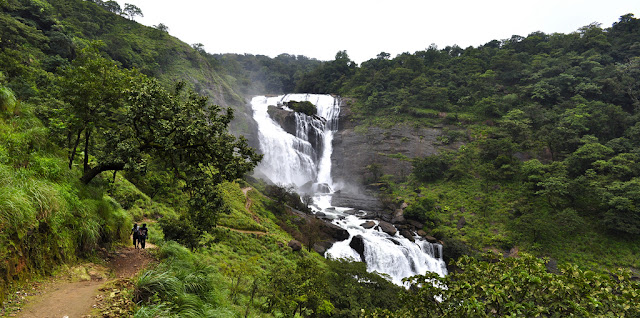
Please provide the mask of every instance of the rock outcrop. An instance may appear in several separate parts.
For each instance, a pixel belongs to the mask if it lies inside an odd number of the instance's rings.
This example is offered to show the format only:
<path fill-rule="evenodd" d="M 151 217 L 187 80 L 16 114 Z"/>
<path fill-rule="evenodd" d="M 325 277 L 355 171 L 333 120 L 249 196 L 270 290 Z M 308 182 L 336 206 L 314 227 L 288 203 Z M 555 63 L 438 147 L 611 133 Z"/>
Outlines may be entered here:
<path fill-rule="evenodd" d="M 437 153 L 436 145 L 441 144 L 435 139 L 443 134 L 440 128 L 418 127 L 402 123 L 389 128 L 371 127 L 358 126 L 357 120 L 353 117 L 349 102 L 342 102 L 339 120 L 339 131 L 333 136 L 332 175 L 336 184 L 342 182 L 347 184 L 362 185 L 367 179 L 372 177 L 371 172 L 366 167 L 373 164 L 378 164 L 381 169 L 380 173 L 404 178 L 411 173 L 412 167 L 411 162 L 402 159 L 428 156 Z"/>
<path fill-rule="evenodd" d="M 354 236 L 349 244 L 349 246 L 355 250 L 360 256 L 361 257 L 361 261 L 365 262 L 364 249 L 364 240 L 363 236 L 359 235 L 355 235 L 357 236 Z"/>
<path fill-rule="evenodd" d="M 302 245 L 299 241 L 295 240 L 292 240 L 288 242 L 288 246 L 292 249 L 292 251 L 296 252 L 301 250 L 302 249 Z"/>
<path fill-rule="evenodd" d="M 390 236 L 394 236 L 397 232 L 397 230 L 393 225 L 389 223 L 384 221 L 380 221 L 378 225 L 379 229 L 384 232 L 390 235 Z"/>

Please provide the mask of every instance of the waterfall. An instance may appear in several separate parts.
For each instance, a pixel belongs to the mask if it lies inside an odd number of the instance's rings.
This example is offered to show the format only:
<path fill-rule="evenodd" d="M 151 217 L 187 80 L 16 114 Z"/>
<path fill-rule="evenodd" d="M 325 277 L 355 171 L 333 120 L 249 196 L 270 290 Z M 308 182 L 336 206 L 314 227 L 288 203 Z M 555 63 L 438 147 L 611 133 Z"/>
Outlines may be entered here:
<path fill-rule="evenodd" d="M 258 129 L 260 147 L 265 157 L 256 169 L 273 182 L 285 185 L 294 185 L 298 191 L 312 192 L 314 201 L 313 210 L 324 214 L 336 224 L 349 232 L 350 238 L 344 241 L 336 242 L 326 253 L 327 257 L 349 259 L 366 262 L 368 271 L 375 271 L 389 275 L 394 283 L 401 285 L 403 278 L 432 271 L 442 276 L 447 274 L 446 265 L 442 259 L 442 245 L 432 244 L 416 235 L 413 242 L 397 233 L 392 236 L 382 231 L 378 226 L 378 221 L 374 221 L 376 225 L 367 229 L 361 225 L 367 221 L 354 214 L 354 210 L 347 207 L 335 207 L 330 204 L 334 186 L 331 176 L 332 135 L 338 130 L 339 100 L 329 95 L 301 94 L 288 94 L 275 97 L 258 96 L 253 98 L 251 103 Z M 317 107 L 317 116 L 310 116 L 293 111 L 285 106 L 288 101 L 309 101 Z M 290 112 L 280 119 L 286 122 L 288 118 L 294 117 L 295 131 L 288 132 L 269 115 L 269 106 L 275 106 L 282 115 L 283 111 Z M 364 250 L 361 255 L 349 245 L 356 237 L 364 243 Z"/>

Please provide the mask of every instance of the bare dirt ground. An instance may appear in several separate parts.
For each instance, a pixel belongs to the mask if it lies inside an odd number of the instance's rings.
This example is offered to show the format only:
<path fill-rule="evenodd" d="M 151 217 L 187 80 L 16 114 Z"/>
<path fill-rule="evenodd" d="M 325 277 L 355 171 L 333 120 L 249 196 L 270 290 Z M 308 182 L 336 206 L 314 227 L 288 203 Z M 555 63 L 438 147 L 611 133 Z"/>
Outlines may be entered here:
<path fill-rule="evenodd" d="M 112 253 L 102 253 L 106 265 L 100 265 L 92 263 L 81 264 L 73 267 L 63 273 L 49 279 L 42 283 L 31 283 L 11 297 L 10 304 L 14 307 L 5 311 L 4 315 L 9 317 L 40 318 L 54 318 L 118 317 L 122 312 L 123 307 L 131 306 L 130 297 L 124 295 L 126 289 L 132 287 L 131 278 L 154 260 L 148 250 L 156 247 L 152 244 L 147 243 L 147 250 L 137 249 L 131 246 L 123 247 Z"/>

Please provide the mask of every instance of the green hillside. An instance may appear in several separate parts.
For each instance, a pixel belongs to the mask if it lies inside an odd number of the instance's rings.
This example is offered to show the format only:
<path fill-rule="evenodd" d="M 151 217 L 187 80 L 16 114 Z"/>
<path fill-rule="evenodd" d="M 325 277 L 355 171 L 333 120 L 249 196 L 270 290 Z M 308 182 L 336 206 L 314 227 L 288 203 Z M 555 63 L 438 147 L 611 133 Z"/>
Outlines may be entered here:
<path fill-rule="evenodd" d="M 640 311 L 640 286 L 637 278 L 640 226 L 638 104 L 640 22 L 629 14 L 607 30 L 593 24 L 569 35 L 539 33 L 464 49 L 456 46 L 391 57 L 384 53 L 358 66 L 340 51 L 334 61 L 322 62 L 301 56 L 212 55 L 170 36 L 162 26 L 146 27 L 124 17 L 114 1 L 50 0 L 0 0 L 0 260 L 0 301 L 4 302 L 14 289 L 30 279 L 49 276 L 58 268 L 89 260 L 99 261 L 98 250 L 116 251 L 128 242 L 132 222 L 149 222 L 158 262 L 139 275 L 113 299 L 124 299 L 118 317 L 344 317 L 637 316 Z M 374 180 L 383 200 L 394 206 L 407 201 L 406 216 L 423 222 L 427 231 L 443 240 L 455 270 L 443 278 L 426 275 L 408 279 L 411 288 L 398 287 L 376 273 L 367 273 L 364 263 L 325 259 L 310 249 L 321 237 L 318 223 L 306 216 L 299 196 L 286 187 L 249 184 L 242 179 L 262 159 L 241 135 L 253 132 L 244 109 L 249 94 L 292 91 L 338 93 L 353 99 L 357 125 L 389 127 L 397 122 L 447 128 L 441 144 L 465 144 L 457 150 L 425 158 L 411 158 L 414 170 L 406 179 L 383 175 Z M 294 238 L 303 243 L 299 252 L 286 245 Z M 510 250 L 512 258 L 498 256 Z"/>
<path fill-rule="evenodd" d="M 461 248 L 460 253 L 490 249 L 502 252 L 525 251 L 563 261 L 577 262 L 580 266 L 613 268 L 618 266 L 640 268 L 640 187 L 639 144 L 640 20 L 628 13 L 609 28 L 594 23 L 569 34 L 547 34 L 540 32 L 493 41 L 478 47 L 462 48 L 454 45 L 440 49 L 435 46 L 412 54 L 404 53 L 393 58 L 384 52 L 357 67 L 344 52 L 339 52 L 334 60 L 311 72 L 298 82 L 298 90 L 325 93 L 334 93 L 354 98 L 355 117 L 362 128 L 373 126 L 389 127 L 401 121 L 417 127 L 442 127 L 444 135 L 438 138 L 442 145 L 464 144 L 457 151 L 443 151 L 437 157 L 411 158 L 414 172 L 408 178 L 386 177 L 385 193 L 389 201 L 409 202 L 408 215 L 425 223 L 429 231 Z"/>

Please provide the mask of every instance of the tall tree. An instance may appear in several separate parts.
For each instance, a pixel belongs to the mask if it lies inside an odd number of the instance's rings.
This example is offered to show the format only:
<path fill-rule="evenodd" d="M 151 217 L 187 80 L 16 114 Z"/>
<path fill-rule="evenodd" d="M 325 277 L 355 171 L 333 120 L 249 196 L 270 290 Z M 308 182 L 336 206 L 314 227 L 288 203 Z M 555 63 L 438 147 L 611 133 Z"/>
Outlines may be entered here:
<path fill-rule="evenodd" d="M 129 3 L 125 3 L 125 7 L 122 11 L 122 13 L 129 17 L 130 20 L 135 20 L 133 19 L 137 16 L 144 17 L 144 16 L 140 8 L 134 5 Z"/>

